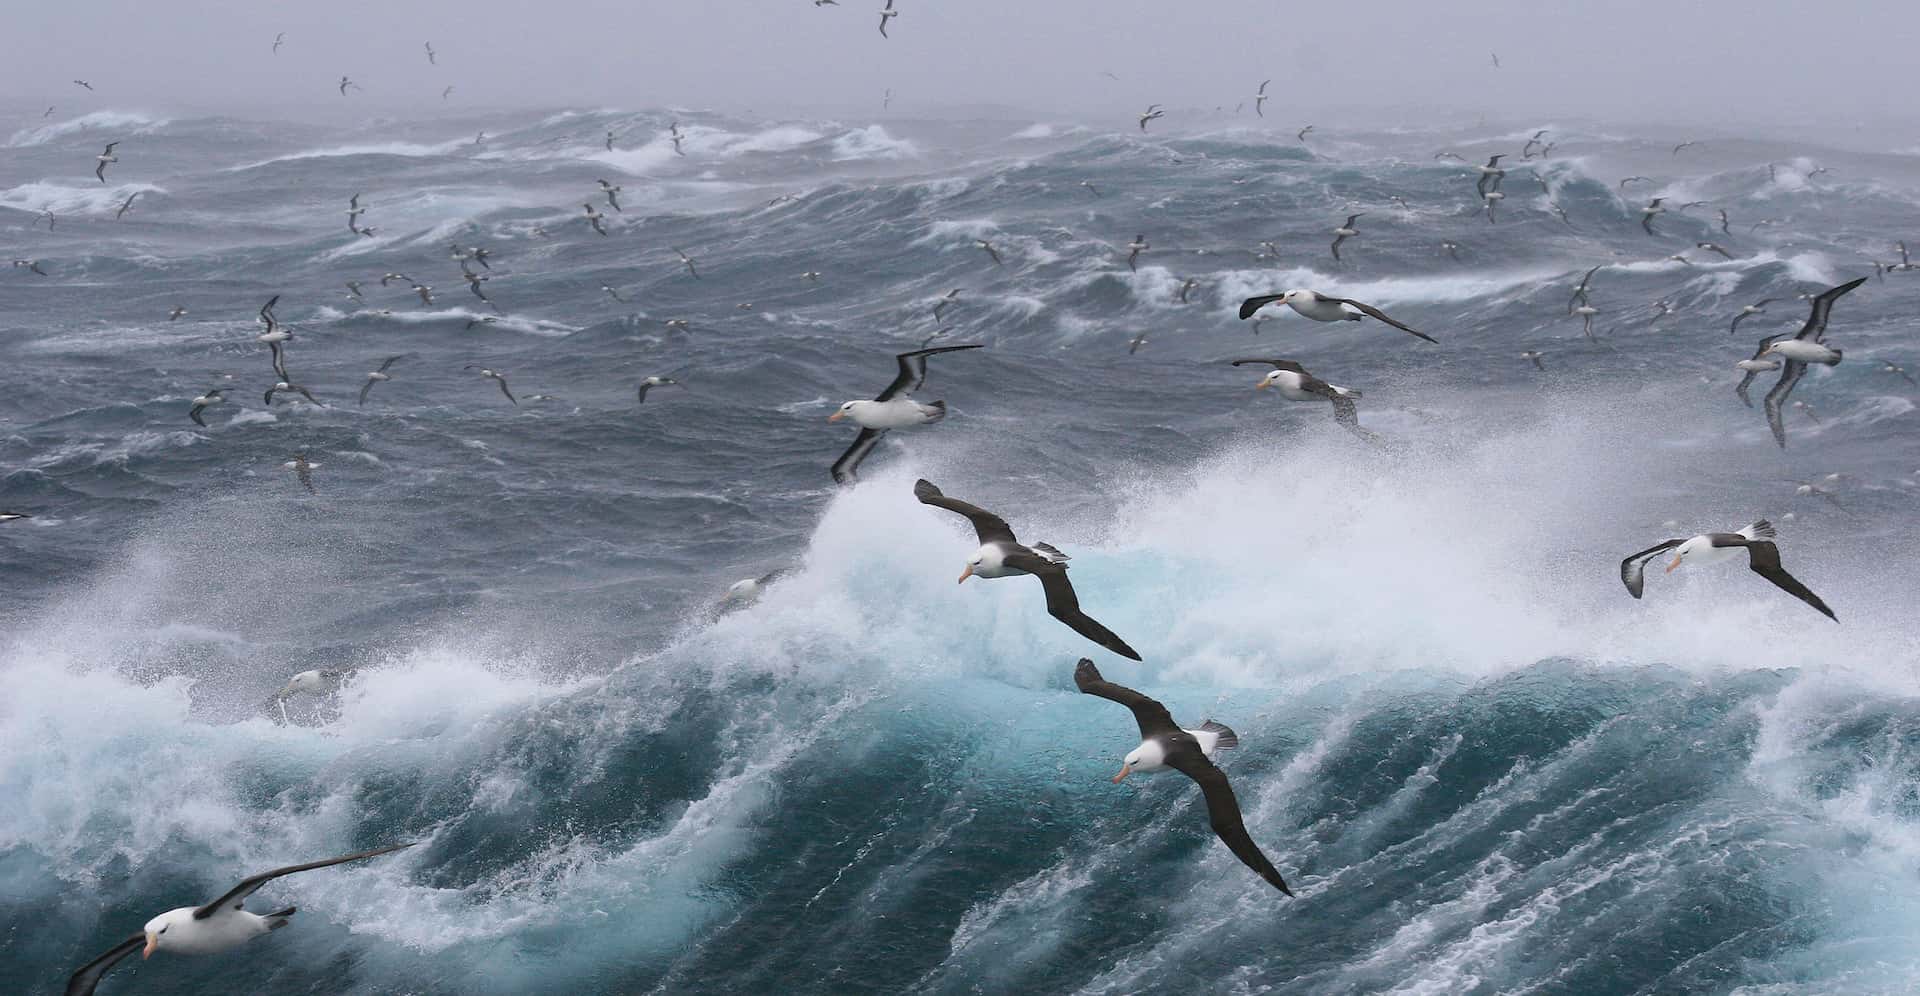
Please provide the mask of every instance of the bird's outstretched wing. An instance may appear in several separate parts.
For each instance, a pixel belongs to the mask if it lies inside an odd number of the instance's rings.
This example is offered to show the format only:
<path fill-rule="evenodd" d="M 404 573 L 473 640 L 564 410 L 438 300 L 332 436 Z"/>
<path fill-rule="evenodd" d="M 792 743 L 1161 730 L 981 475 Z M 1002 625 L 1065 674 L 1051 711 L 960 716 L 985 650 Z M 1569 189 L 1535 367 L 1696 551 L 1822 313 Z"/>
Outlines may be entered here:
<path fill-rule="evenodd" d="M 920 479 L 915 483 L 914 494 L 921 503 L 945 509 L 962 515 L 970 520 L 981 544 L 999 542 L 1018 543 L 1015 535 L 1008 524 L 1000 517 L 961 500 L 946 497 L 941 490 L 925 479 Z"/>
<path fill-rule="evenodd" d="M 1178 732 L 1179 728 L 1164 705 L 1156 700 L 1139 692 L 1105 679 L 1090 659 L 1082 658 L 1076 665 L 1074 680 L 1079 692 L 1108 699 L 1127 707 L 1133 712 L 1143 740 L 1156 735 Z"/>
<path fill-rule="evenodd" d="M 1116 634 L 1082 612 L 1064 566 L 1035 554 L 1014 554 L 1006 558 L 1007 565 L 1030 573 L 1040 578 L 1046 598 L 1048 613 L 1081 635 L 1115 653 L 1137 661 L 1143 658 Z"/>
<path fill-rule="evenodd" d="M 1669 539 L 1645 550 L 1636 553 L 1624 559 L 1620 565 L 1620 573 L 1624 586 L 1635 599 L 1642 598 L 1644 587 L 1644 571 L 1646 562 L 1653 557 L 1682 544 L 1685 540 Z"/>
<path fill-rule="evenodd" d="M 1239 309 L 1238 315 L 1241 320 L 1247 320 L 1261 308 L 1275 301 L 1281 300 L 1285 295 L 1281 294 L 1251 297 L 1243 301 Z"/>
<path fill-rule="evenodd" d="M 895 378 L 874 400 L 887 401 L 902 393 L 909 393 L 917 388 L 926 376 L 927 357 L 935 354 L 983 348 L 983 343 L 927 348 L 897 354 L 896 359 L 899 368 Z"/>
<path fill-rule="evenodd" d="M 863 428 L 850 446 L 832 466 L 831 470 L 834 481 L 840 484 L 857 482 L 857 469 L 887 430 Z"/>
<path fill-rule="evenodd" d="M 128 938 L 79 969 L 70 977 L 65 990 L 65 996 L 93 996 L 101 978 L 120 961 L 144 946 L 146 940 L 144 932 Z"/>
<path fill-rule="evenodd" d="M 1787 398 L 1807 370 L 1807 364 L 1790 359 L 1785 361 L 1779 381 L 1768 392 L 1763 401 L 1763 407 L 1773 435 L 1780 448 L 1786 448 L 1786 435 L 1782 413 L 1782 408 Z"/>
<path fill-rule="evenodd" d="M 1237 366 L 1251 364 L 1268 365 L 1280 370 L 1288 371 L 1305 376 L 1309 376 L 1301 365 L 1294 361 L 1282 359 L 1249 358 L 1230 361 L 1232 365 Z"/>
<path fill-rule="evenodd" d="M 1204 794 L 1212 829 L 1239 860 L 1284 894 L 1291 897 L 1292 893 L 1277 870 L 1253 841 L 1245 826 L 1237 799 L 1225 774 L 1197 750 L 1172 752 L 1166 762 L 1198 783 Z"/>
<path fill-rule="evenodd" d="M 1867 278 L 1862 277 L 1841 285 L 1830 288 L 1815 297 L 1811 305 L 1810 316 L 1799 332 L 1795 333 L 1795 338 L 1820 343 L 1824 338 L 1832 306 L 1836 300 L 1866 282 Z"/>
<path fill-rule="evenodd" d="M 237 910 L 246 898 L 267 882 L 286 875 L 371 858 L 414 846 L 409 842 L 318 861 L 283 867 L 248 877 L 220 897 L 195 910 L 193 918 L 197 920 L 209 918 L 226 906 Z"/>
<path fill-rule="evenodd" d="M 1429 342 L 1438 342 L 1434 338 L 1411 328 L 1369 305 L 1351 299 L 1329 298 L 1321 299 L 1339 304 L 1350 306 L 1370 317 Z"/>
<path fill-rule="evenodd" d="M 1837 616 L 1818 596 L 1783 569 L 1776 543 L 1763 540 L 1756 540 L 1745 543 L 1750 556 L 1750 568 L 1776 586 L 1797 598 L 1837 622 Z"/>

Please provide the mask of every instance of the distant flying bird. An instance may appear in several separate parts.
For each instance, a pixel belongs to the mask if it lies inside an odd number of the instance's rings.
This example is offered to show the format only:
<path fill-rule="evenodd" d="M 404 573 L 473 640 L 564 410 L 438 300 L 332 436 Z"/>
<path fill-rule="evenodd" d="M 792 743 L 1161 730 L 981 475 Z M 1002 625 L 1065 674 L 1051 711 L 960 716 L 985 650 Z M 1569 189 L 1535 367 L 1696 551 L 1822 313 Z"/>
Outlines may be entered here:
<path fill-rule="evenodd" d="M 1150 104 L 1146 110 L 1139 115 L 1139 127 L 1143 132 L 1147 130 L 1147 126 L 1150 121 L 1159 119 L 1165 115 L 1159 104 Z"/>
<path fill-rule="evenodd" d="M 424 44 L 425 53 L 431 65 L 437 65 L 436 53 L 429 41 Z"/>
<path fill-rule="evenodd" d="M 1269 79 L 1262 82 L 1259 87 L 1254 98 L 1255 99 L 1256 113 L 1259 117 L 1264 117 L 1263 105 L 1269 98 L 1266 93 L 1267 86 L 1272 82 Z"/>
<path fill-rule="evenodd" d="M 340 95 L 345 96 L 348 88 L 360 89 L 359 85 L 350 80 L 349 76 L 343 75 L 340 80 L 338 86 Z"/>
<path fill-rule="evenodd" d="M 1304 143 L 1307 135 L 1314 130 L 1314 125 L 1309 124 L 1297 132 L 1296 136 L 1298 140 Z"/>
<path fill-rule="evenodd" d="M 48 276 L 47 272 L 40 268 L 39 260 L 32 260 L 23 259 L 12 261 L 12 266 L 16 268 L 24 268 L 40 276 Z"/>
<path fill-rule="evenodd" d="M 272 54 L 276 54 L 284 42 L 284 32 L 277 34 L 272 46 Z"/>
<path fill-rule="evenodd" d="M 296 453 L 293 459 L 283 464 L 285 468 L 292 470 L 300 483 L 311 493 L 317 493 L 313 485 L 312 471 L 323 465 L 316 463 L 310 462 L 305 453 Z M 294 910 L 290 908 L 285 912 L 290 913 Z M 235 909 L 239 906 L 236 902 Z"/>
<path fill-rule="evenodd" d="M 1733 319 L 1729 330 L 1730 334 L 1736 332 L 1740 323 L 1751 316 L 1764 313 L 1766 306 L 1776 299 L 1768 298 L 1753 304 L 1743 306 L 1739 314 Z"/>
<path fill-rule="evenodd" d="M 694 278 L 699 279 L 700 275 L 695 264 L 695 259 L 683 250 L 675 247 L 673 250 L 677 255 L 682 263 L 688 271 Z"/>
<path fill-rule="evenodd" d="M 1725 258 L 1730 260 L 1734 258 L 1729 252 L 1722 247 L 1712 242 L 1697 242 L 1696 248 L 1718 254 Z"/>
<path fill-rule="evenodd" d="M 1504 154 L 1495 154 L 1490 157 L 1485 165 L 1473 167 L 1478 174 L 1476 188 L 1478 194 L 1484 198 L 1488 193 L 1497 190 L 1505 175 L 1505 170 L 1499 167 L 1499 160 L 1504 158 Z"/>
<path fill-rule="evenodd" d="M 386 358 L 375 371 L 367 373 L 367 379 L 359 393 L 358 405 L 364 406 L 371 388 L 377 383 L 388 381 L 392 378 L 386 371 L 404 355 L 397 355 Z"/>
<path fill-rule="evenodd" d="M 1539 370 L 1543 371 L 1546 369 L 1542 362 L 1543 354 L 1538 351 L 1528 350 L 1519 354 L 1520 358 L 1528 360 Z"/>
<path fill-rule="evenodd" d="M 75 84 L 83 87 L 92 92 L 95 88 L 87 81 L 77 79 L 72 81 Z"/>
<path fill-rule="evenodd" d="M 128 196 L 116 212 L 115 217 L 116 221 L 120 220 L 130 208 L 134 201 L 139 195 L 140 191 L 136 191 L 128 195 Z"/>
<path fill-rule="evenodd" d="M 1144 234 L 1140 234 L 1125 247 L 1129 250 L 1127 260 L 1130 271 L 1136 271 L 1136 262 L 1141 253 L 1150 249 L 1150 245 L 1145 238 Z"/>
<path fill-rule="evenodd" d="M 103 153 L 97 156 L 96 175 L 99 180 L 104 183 L 105 179 L 104 173 L 107 165 L 120 162 L 114 152 L 115 147 L 120 143 L 116 141 L 107 144 Z"/>
<path fill-rule="evenodd" d="M 1651 200 L 1647 206 L 1641 209 L 1641 222 L 1644 230 L 1650 235 L 1657 235 L 1652 226 L 1653 219 L 1667 210 L 1662 205 L 1664 198 L 1656 197 Z"/>
<path fill-rule="evenodd" d="M 992 259 L 997 266 L 1004 265 L 1002 257 L 994 246 L 989 241 L 982 239 L 974 239 L 976 246 L 986 252 Z"/>
<path fill-rule="evenodd" d="M 480 368 L 480 376 L 496 381 L 503 394 L 517 407 L 518 402 L 510 390 L 505 375 L 488 368 Z M 473 369 L 471 364 L 464 369 Z"/>
<path fill-rule="evenodd" d="M 1359 235 L 1358 231 L 1354 226 L 1358 218 L 1364 216 L 1364 212 L 1349 215 L 1344 223 L 1337 227 L 1332 233 L 1336 236 L 1331 245 L 1330 250 L 1336 261 L 1341 261 L 1339 250 L 1340 245 L 1347 239 Z"/>
<path fill-rule="evenodd" d="M 898 16 L 899 12 L 893 9 L 894 0 L 886 0 L 886 6 L 879 14 L 879 32 L 883 37 L 887 37 L 887 25 L 889 20 Z"/>
<path fill-rule="evenodd" d="M 639 383 L 637 391 L 637 403 L 644 403 L 648 393 L 653 388 L 665 386 L 680 386 L 676 380 L 668 377 L 655 375 L 646 377 Z"/>
<path fill-rule="evenodd" d="M 1491 62 L 1494 69 L 1501 69 L 1501 64 L 1497 53 L 1490 53 Z"/>
<path fill-rule="evenodd" d="M 596 211 L 590 203 L 584 205 L 585 215 L 591 226 L 597 233 L 603 236 L 609 235 L 603 224 L 604 215 Z"/>
<path fill-rule="evenodd" d="M 443 101 L 447 100 L 452 92 L 456 89 L 450 84 L 443 89 L 442 98 Z M 484 136 L 484 132 L 480 132 L 480 137 L 477 137 L 474 144 L 479 144 Z"/>
<path fill-rule="evenodd" d="M 1677 156 L 1679 152 L 1696 144 L 1694 140 L 1687 140 L 1675 145 L 1672 150 L 1672 155 Z"/>
<path fill-rule="evenodd" d="M 1634 182 L 1653 182 L 1649 177 L 1638 175 L 1633 175 L 1619 181 L 1618 187 L 1623 190 L 1627 184 Z"/>
<path fill-rule="evenodd" d="M 596 181 L 612 207 L 617 211 L 623 211 L 618 201 L 618 194 L 623 190 L 622 186 L 611 184 L 608 180 L 601 179 Z"/>
<path fill-rule="evenodd" d="M 200 414 L 208 407 L 220 403 L 224 400 L 224 390 L 219 388 L 213 388 L 192 399 L 189 414 L 191 420 L 203 427 L 207 425 Z"/>

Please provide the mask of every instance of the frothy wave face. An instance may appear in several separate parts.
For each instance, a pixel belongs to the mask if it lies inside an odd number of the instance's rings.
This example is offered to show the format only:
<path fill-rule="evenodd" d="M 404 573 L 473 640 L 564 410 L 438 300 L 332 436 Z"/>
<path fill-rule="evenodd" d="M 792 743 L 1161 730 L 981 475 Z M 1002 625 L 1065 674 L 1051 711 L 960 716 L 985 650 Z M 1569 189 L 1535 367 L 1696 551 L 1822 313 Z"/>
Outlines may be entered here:
<path fill-rule="evenodd" d="M 1149 134 L 1069 124 L 742 120 L 705 112 L 595 110 L 350 129 L 104 118 L 18 146 L 0 201 L 50 276 L 10 271 L 0 370 L 0 505 L 36 514 L 1 526 L 0 917 L 39 926 L 0 945 L 0 977 L 45 990 L 159 911 L 213 896 L 252 870 L 408 839 L 420 846 L 370 865 L 286 878 L 258 899 L 303 910 L 286 933 L 221 959 L 156 958 L 116 984 L 172 994 L 229 989 L 236 970 L 270 992 L 1434 992 L 1899 991 L 1919 967 L 1901 932 L 1914 849 L 1913 558 L 1901 557 L 1920 460 L 1909 385 L 1882 366 L 1911 348 L 1901 274 L 1867 284 L 1837 307 L 1830 337 L 1848 359 L 1803 379 L 1785 451 L 1730 389 L 1759 337 L 1799 327 L 1802 287 L 1857 275 L 1861 253 L 1885 259 L 1918 200 L 1898 175 L 1831 192 L 1817 166 L 1874 176 L 1880 162 L 1771 144 L 1646 162 L 1638 139 L 1567 129 L 1566 152 L 1510 173 L 1497 226 L 1442 148 L 1479 162 L 1537 130 L 1268 133 L 1249 116 Z M 1252 833 L 1300 896 L 1278 898 L 1217 842 L 1192 783 L 1177 775 L 1108 781 L 1139 735 L 1126 710 L 1072 689 L 1080 655 L 1193 724 L 1223 721 L 1243 744 L 1222 758 Z M 913 500 L 921 475 L 1068 553 L 1082 607 L 1146 656 L 1120 662 L 1050 617 L 1031 578 L 952 583 L 977 541 L 961 520 Z M 1737 564 L 1650 574 L 1642 601 L 1620 589 L 1619 558 L 1653 543 L 1767 517 L 1787 566 L 1839 612 L 1837 627 Z M 926 342 L 987 345 L 933 366 L 915 398 L 948 403 L 939 425 L 890 433 L 844 489 L 827 472 L 852 436 L 824 415 L 887 384 L 897 353 Z M 1373 321 L 1323 324 L 1277 309 L 1239 321 L 1240 300 L 1297 286 L 1371 302 L 1440 340 L 1430 345 Z M 1257 392 L 1245 357 L 1286 357 L 1361 395 L 1362 443 L 1327 408 Z M 273 369 L 254 312 L 277 293 L 289 367 L 318 400 L 261 397 Z M 1676 203 L 1650 239 L 1618 178 L 1658 170 Z M 105 138 L 88 130 L 149 129 L 100 185 L 82 171 Z M 268 703 L 293 672 L 353 667 L 339 692 Z M 1597 261 L 1595 340 L 1566 312 L 1574 284 Z M 731 583 L 784 570 L 752 606 L 716 605 Z M 1330 228 L 1358 211 L 1361 231 L 1332 259 Z M 469 293 L 456 254 L 481 275 L 498 312 Z M 187 407 L 212 386 L 229 394 L 194 424 Z M 1666 259 L 1702 240 L 1733 253 Z M 367 372 L 399 356 L 363 405 Z M 642 377 L 680 383 L 635 402 Z M 1730 337 L 1732 313 L 1774 299 Z M 285 465 L 309 457 L 313 492 Z"/>

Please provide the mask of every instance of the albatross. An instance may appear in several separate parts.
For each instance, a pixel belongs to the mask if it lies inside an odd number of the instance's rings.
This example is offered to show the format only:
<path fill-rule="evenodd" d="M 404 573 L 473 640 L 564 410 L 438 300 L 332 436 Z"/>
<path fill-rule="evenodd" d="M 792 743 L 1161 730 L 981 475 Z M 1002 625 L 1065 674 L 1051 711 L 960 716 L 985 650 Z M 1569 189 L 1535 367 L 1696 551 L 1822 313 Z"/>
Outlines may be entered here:
<path fill-rule="evenodd" d="M 894 379 L 872 400 L 853 400 L 845 403 L 827 419 L 832 423 L 846 418 L 862 428 L 855 440 L 831 468 L 833 479 L 842 484 L 856 481 L 859 465 L 890 429 L 929 425 L 943 420 L 947 414 L 945 401 L 921 403 L 908 396 L 925 380 L 927 358 L 937 354 L 982 348 L 981 343 L 920 349 L 895 355 L 898 371 Z"/>
<path fill-rule="evenodd" d="M 1809 318 L 1799 331 L 1790 335 L 1782 333 L 1763 338 L 1751 360 L 1739 364 L 1747 373 L 1735 390 L 1745 402 L 1747 388 L 1758 374 L 1769 368 L 1759 364 L 1778 360 L 1783 368 L 1780 378 L 1765 396 L 1763 404 L 1773 436 L 1780 447 L 1785 449 L 1786 437 L 1781 408 L 1811 362 L 1833 367 L 1842 361 L 1842 351 L 1825 346 L 1823 341 L 1834 302 L 1866 281 L 1864 277 L 1828 289 L 1813 297 Z"/>
<path fill-rule="evenodd" d="M 1339 249 L 1342 242 L 1348 238 L 1359 234 L 1354 225 L 1358 218 L 1364 216 L 1364 212 L 1349 215 L 1344 223 L 1333 230 L 1332 234 L 1336 236 L 1331 245 L 1330 250 L 1337 262 L 1341 260 Z"/>
<path fill-rule="evenodd" d="M 921 503 L 955 512 L 970 520 L 981 544 L 968 560 L 958 580 L 962 583 L 970 577 L 995 578 L 1023 575 L 1037 576 L 1041 581 L 1049 614 L 1081 635 L 1115 653 L 1137 661 L 1142 658 L 1118 636 L 1080 610 L 1077 596 L 1067 576 L 1067 555 L 1045 543 L 1021 545 L 1009 525 L 999 516 L 962 501 L 944 496 L 941 490 L 923 478 L 915 483 L 914 494 Z"/>
<path fill-rule="evenodd" d="M 1706 533 L 1683 539 L 1670 539 L 1625 558 L 1620 565 L 1621 578 L 1629 593 L 1638 600 L 1643 594 L 1645 564 L 1652 558 L 1671 550 L 1675 555 L 1665 572 L 1670 573 L 1686 564 L 1712 564 L 1734 559 L 1744 549 L 1748 556 L 1750 568 L 1776 586 L 1837 622 L 1837 616 L 1820 598 L 1783 568 L 1777 546 L 1773 541 L 1776 535 L 1773 526 L 1763 518 L 1735 532 Z"/>
<path fill-rule="evenodd" d="M 145 960 L 157 951 L 196 955 L 221 953 L 237 947 L 256 937 L 287 926 L 298 907 L 288 907 L 262 916 L 243 909 L 243 902 L 269 881 L 291 874 L 372 858 L 413 846 L 405 843 L 317 861 L 283 867 L 248 877 L 216 899 L 200 907 L 182 907 L 159 914 L 148 921 L 141 932 L 126 939 L 76 971 L 68 981 L 65 996 L 92 996 L 103 977 L 118 963 L 138 950 Z"/>
<path fill-rule="evenodd" d="M 1240 861 L 1289 898 L 1292 894 L 1282 877 L 1250 837 L 1228 778 L 1211 760 L 1218 751 L 1236 748 L 1240 742 L 1232 729 L 1208 719 L 1194 730 L 1181 729 L 1163 704 L 1133 689 L 1105 680 L 1092 661 L 1083 657 L 1076 666 L 1074 678 L 1078 691 L 1120 703 L 1134 713 L 1142 743 L 1124 757 L 1120 772 L 1111 779 L 1117 784 L 1134 772 L 1151 773 L 1171 768 L 1185 774 L 1201 786 L 1213 831 Z"/>
<path fill-rule="evenodd" d="M 1333 297 L 1305 289 L 1289 289 L 1280 294 L 1256 296 L 1243 300 L 1238 313 L 1241 320 L 1247 319 L 1264 306 L 1275 303 L 1283 303 L 1305 317 L 1319 322 L 1360 321 L 1363 317 L 1369 317 L 1426 341 L 1437 342 L 1434 338 L 1409 327 L 1374 307 L 1356 300 Z"/>
<path fill-rule="evenodd" d="M 96 156 L 96 177 L 104 184 L 105 178 L 104 174 L 107 165 L 120 162 L 113 151 L 120 142 L 116 141 L 107 144 L 102 154 Z"/>
<path fill-rule="evenodd" d="M 370 391 L 376 383 L 389 381 L 392 377 L 386 372 L 393 364 L 404 357 L 403 354 L 388 357 L 384 359 L 377 369 L 368 373 L 367 378 L 359 393 L 358 404 L 363 407 Z"/>
<path fill-rule="evenodd" d="M 1361 397 L 1361 392 L 1322 381 L 1312 375 L 1295 361 L 1280 359 L 1249 358 L 1231 361 L 1236 366 L 1251 364 L 1269 365 L 1275 368 L 1256 383 L 1256 389 L 1275 388 L 1281 396 L 1293 401 L 1307 401 L 1326 400 L 1332 403 L 1336 423 L 1366 438 L 1372 438 L 1370 434 L 1360 427 L 1353 399 Z"/>

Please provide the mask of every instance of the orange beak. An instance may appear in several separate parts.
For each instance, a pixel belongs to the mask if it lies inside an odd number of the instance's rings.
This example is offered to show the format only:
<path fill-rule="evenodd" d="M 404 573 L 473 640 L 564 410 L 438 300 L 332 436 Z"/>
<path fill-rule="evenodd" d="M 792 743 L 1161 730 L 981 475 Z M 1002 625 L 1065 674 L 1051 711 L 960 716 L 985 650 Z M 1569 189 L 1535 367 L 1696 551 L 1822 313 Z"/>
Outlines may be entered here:
<path fill-rule="evenodd" d="M 845 413 L 837 411 L 828 417 L 828 422 L 836 422 L 841 420 L 845 417 Z"/>
<path fill-rule="evenodd" d="M 1681 557 L 1677 557 L 1666 567 L 1666 573 L 1670 574 L 1681 565 L 1682 561 Z"/>
<path fill-rule="evenodd" d="M 146 943 L 143 949 L 142 954 L 143 960 L 150 958 L 157 948 L 158 935 L 149 931 L 146 935 Z"/>
<path fill-rule="evenodd" d="M 1256 389 L 1264 390 L 1270 386 L 1269 381 L 1262 379 L 1256 383 Z"/>
<path fill-rule="evenodd" d="M 1113 783 L 1117 784 L 1127 777 L 1132 772 L 1132 766 L 1124 763 L 1119 772 L 1111 779 Z"/>
<path fill-rule="evenodd" d="M 962 574 L 958 578 L 957 583 L 962 583 L 974 574 L 972 565 L 970 565 L 964 569 Z"/>

